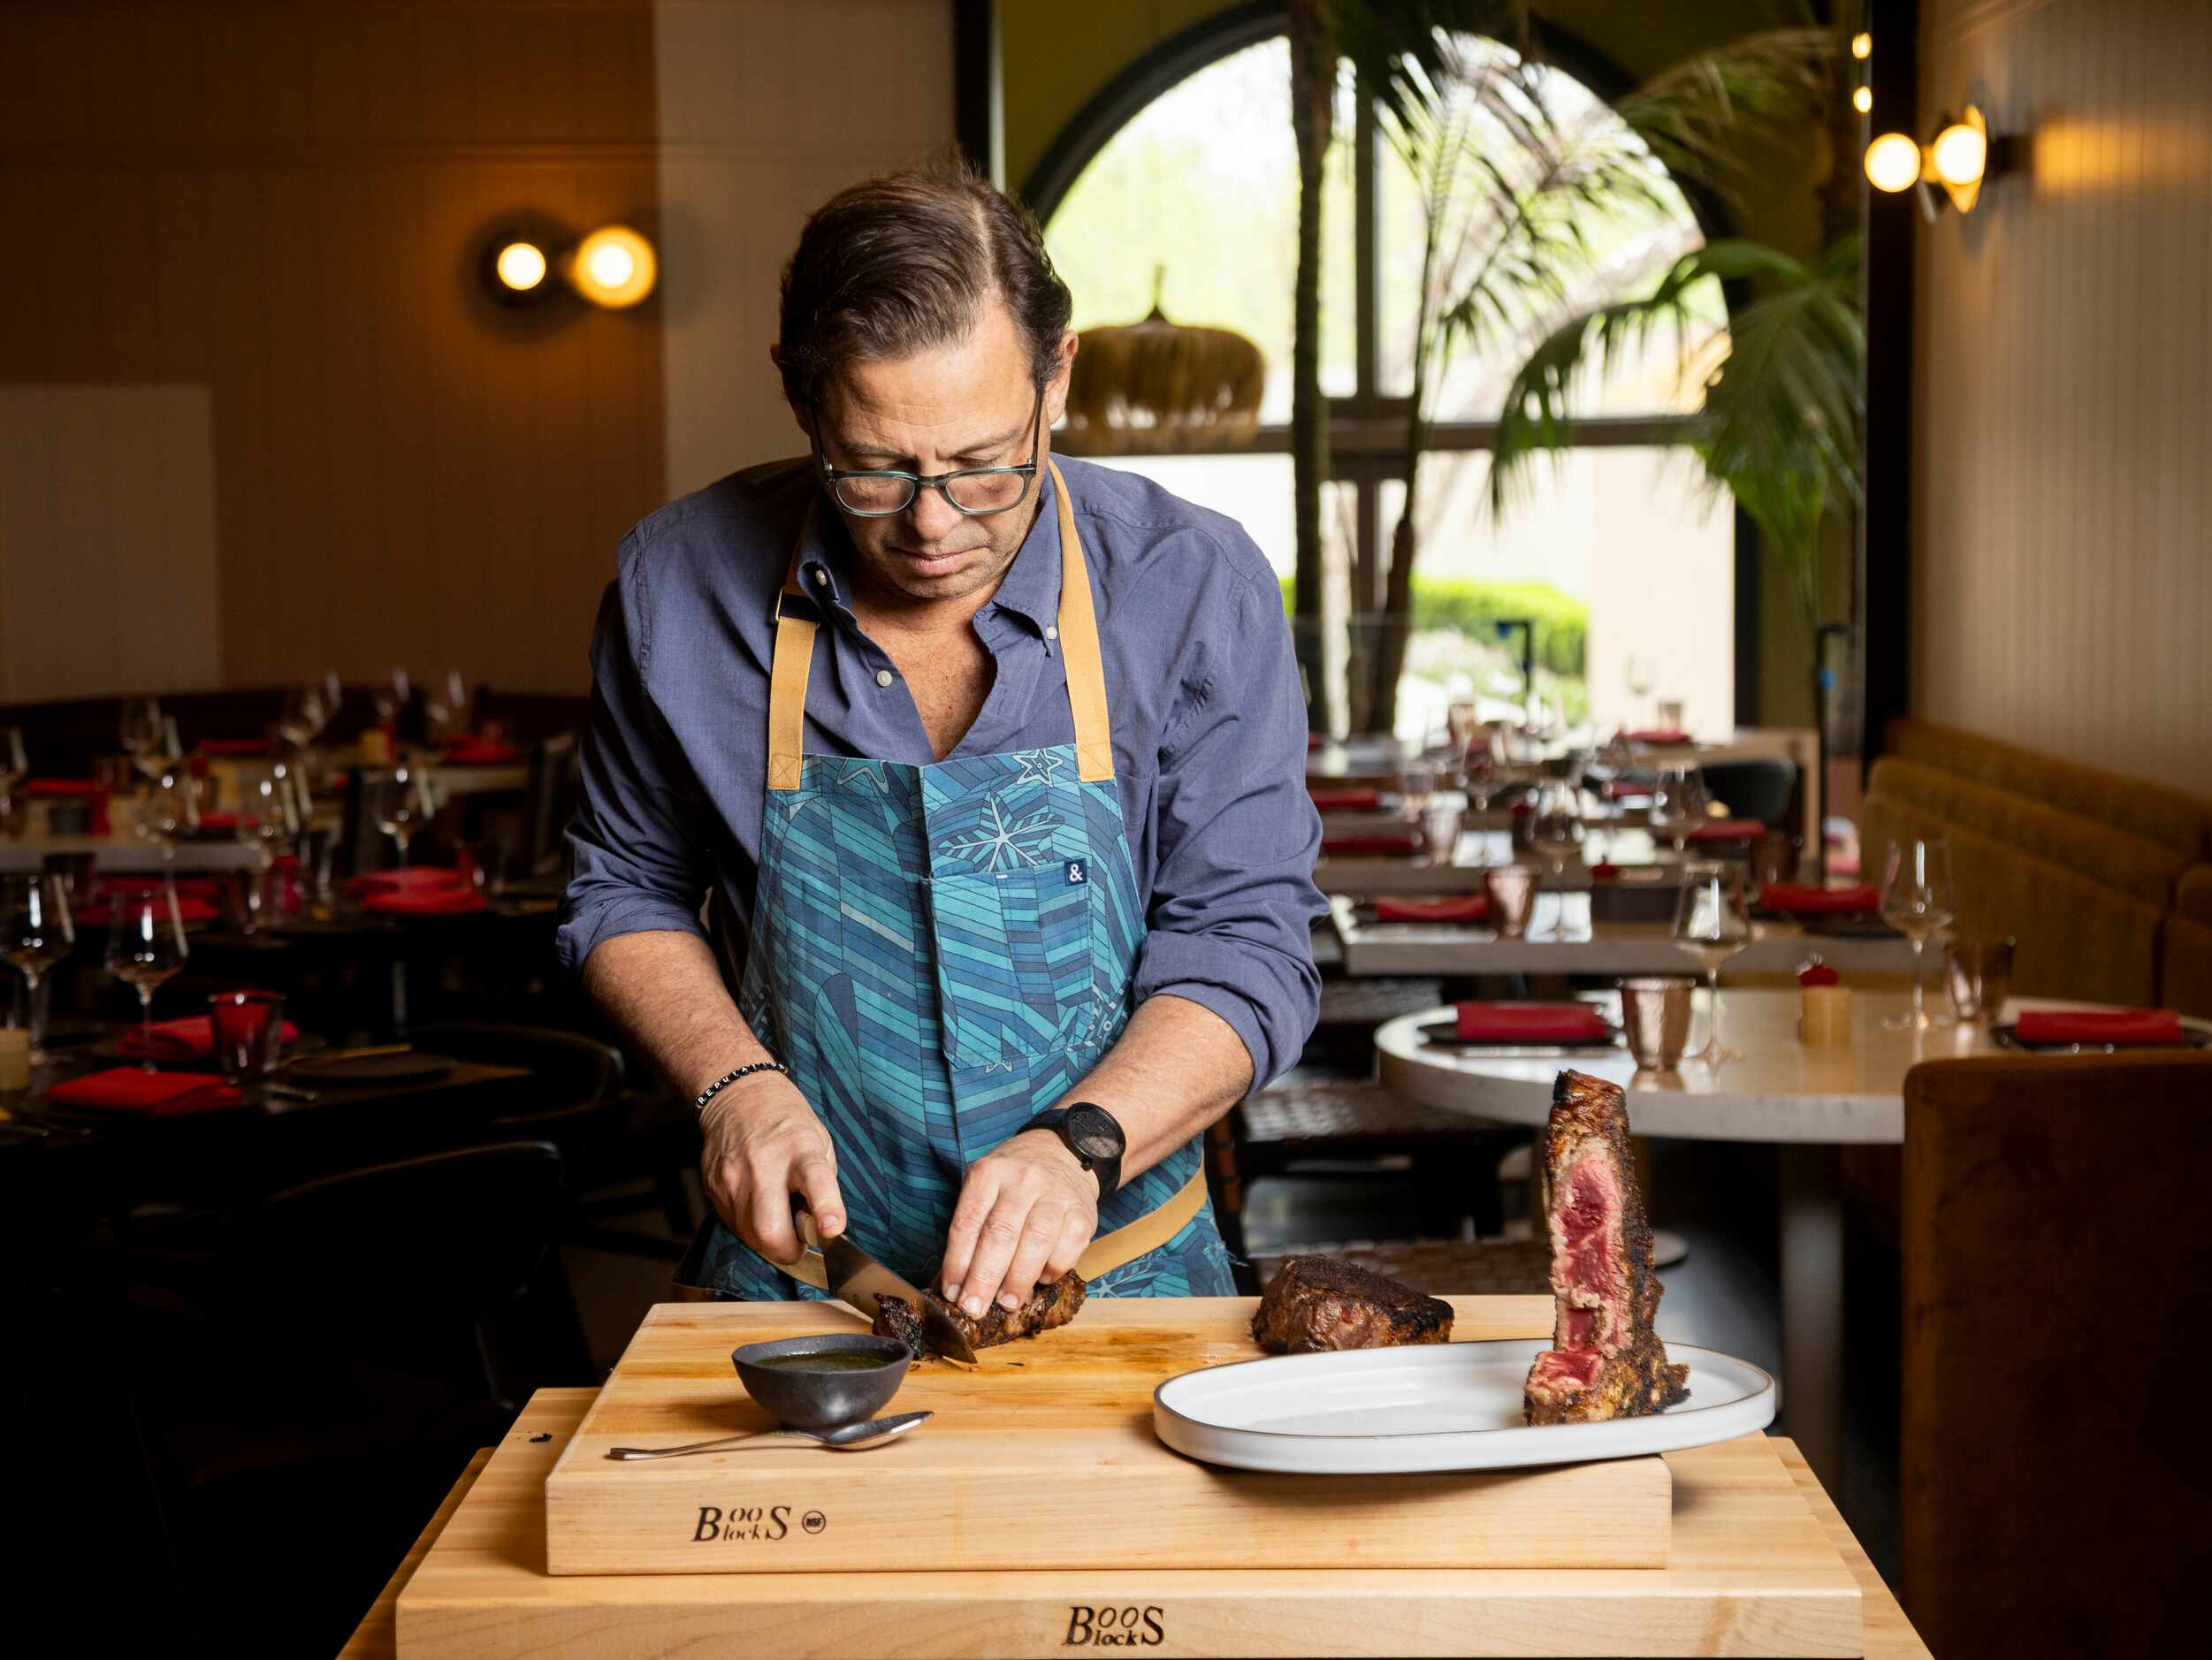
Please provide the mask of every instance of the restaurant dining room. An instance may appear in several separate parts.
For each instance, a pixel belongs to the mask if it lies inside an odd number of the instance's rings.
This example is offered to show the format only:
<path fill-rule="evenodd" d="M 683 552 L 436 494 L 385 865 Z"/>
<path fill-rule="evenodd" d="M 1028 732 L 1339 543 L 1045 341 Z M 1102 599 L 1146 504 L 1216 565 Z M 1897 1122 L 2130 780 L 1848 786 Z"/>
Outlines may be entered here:
<path fill-rule="evenodd" d="M 2212 1353 L 2212 4 L 2169 0 L 11 0 L 0 34 L 0 1306 L 10 1653 L 391 1656 L 1743 1656 L 2017 1660 L 2184 1653 L 2212 1566 L 2212 1451 L 2163 1406 Z"/>

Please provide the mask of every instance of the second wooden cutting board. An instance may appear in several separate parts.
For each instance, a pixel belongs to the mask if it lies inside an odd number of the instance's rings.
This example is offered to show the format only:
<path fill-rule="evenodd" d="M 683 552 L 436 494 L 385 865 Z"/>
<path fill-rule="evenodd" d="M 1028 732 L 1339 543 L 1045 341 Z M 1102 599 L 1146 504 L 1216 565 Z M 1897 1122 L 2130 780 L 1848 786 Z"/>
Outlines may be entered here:
<path fill-rule="evenodd" d="M 929 1362 L 911 1374 L 888 1412 L 933 1410 L 938 1416 L 899 1443 L 853 1455 L 786 1443 L 653 1462 L 610 1462 L 609 1446 L 674 1444 L 774 1427 L 738 1386 L 728 1357 L 733 1347 L 773 1337 L 860 1329 L 858 1316 L 835 1304 L 672 1304 L 652 1308 L 546 1483 L 547 1569 L 554 1574 L 1122 1567 L 1659 1567 L 1667 1561 L 1672 1489 L 1666 1464 L 1655 1458 L 1507 1472 L 1308 1478 L 1219 1470 L 1183 1458 L 1160 1444 L 1151 1427 L 1151 1391 L 1165 1378 L 1195 1367 L 1254 1358 L 1250 1298 L 1095 1300 L 1070 1327 L 986 1352 L 974 1371 Z M 1541 1337 L 1550 1327 L 1548 1298 L 1453 1298 L 1458 1339 Z"/>

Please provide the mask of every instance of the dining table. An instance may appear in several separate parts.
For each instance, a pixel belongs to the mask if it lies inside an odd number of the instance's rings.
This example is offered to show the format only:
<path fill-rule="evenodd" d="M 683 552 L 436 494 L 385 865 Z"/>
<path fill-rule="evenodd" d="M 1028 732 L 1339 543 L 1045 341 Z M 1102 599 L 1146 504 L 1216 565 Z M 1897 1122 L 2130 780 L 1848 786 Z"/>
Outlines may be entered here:
<path fill-rule="evenodd" d="M 1380 1083 L 1401 1098 L 1492 1123 L 1542 1127 L 1548 1120 L 1556 1076 L 1568 1067 L 1622 1086 L 1634 1136 L 1773 1146 L 1779 1152 L 1779 1239 L 1784 1420 L 1814 1470 L 1834 1489 L 1841 1480 L 1844 1227 L 1836 1148 L 1903 1145 L 1904 1076 L 1921 1062 L 2009 1053 L 1995 1033 L 2027 1009 L 2096 1008 L 2074 1001 L 2013 997 L 1994 1023 L 1965 1022 L 1918 1030 L 1890 1027 L 1911 1008 L 1907 991 L 1859 988 L 1850 997 L 1850 1042 L 1826 1047 L 1799 1041 L 1800 994 L 1794 990 L 1725 990 L 1714 1030 L 1722 1060 L 1686 1060 L 1672 1071 L 1640 1071 L 1624 1047 L 1460 1047 L 1430 1040 L 1422 1030 L 1453 1019 L 1448 1005 L 1400 1017 L 1380 1025 L 1374 1039 Z M 2212 1040 L 2212 1021 L 2183 1023 L 2201 1040 Z"/>
<path fill-rule="evenodd" d="M 25 873 L 41 871 L 49 859 L 90 857 L 101 874 L 162 876 L 169 873 L 202 875 L 230 873 L 258 867 L 263 857 L 263 849 L 233 838 L 185 839 L 167 845 L 125 829 L 105 836 L 36 832 L 13 838 L 0 838 L 0 873 Z"/>
<path fill-rule="evenodd" d="M 1331 901 L 1330 922 L 1346 974 L 1354 977 L 1467 977 L 1535 974 L 1608 977 L 1695 972 L 1698 959 L 1673 937 L 1671 920 L 1613 920 L 1592 918 L 1592 885 L 1584 873 L 1580 882 L 1556 880 L 1547 871 L 1529 930 L 1520 938 L 1506 940 L 1482 923 L 1377 921 L 1371 907 L 1339 892 Z M 1911 943 L 1901 934 L 1774 918 L 1753 919 L 1750 941 L 1723 968 L 1723 975 L 1795 972 L 1814 956 L 1842 973 L 1911 973 Z M 1459 887 L 1419 891 L 1481 893 L 1479 868 Z"/>

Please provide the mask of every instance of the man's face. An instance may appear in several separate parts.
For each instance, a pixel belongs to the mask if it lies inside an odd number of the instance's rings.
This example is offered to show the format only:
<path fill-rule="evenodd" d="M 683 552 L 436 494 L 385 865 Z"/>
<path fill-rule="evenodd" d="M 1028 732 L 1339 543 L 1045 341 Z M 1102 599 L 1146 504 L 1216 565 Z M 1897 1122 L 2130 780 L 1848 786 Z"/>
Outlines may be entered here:
<path fill-rule="evenodd" d="M 1065 336 L 1043 400 L 1043 438 L 1037 437 L 1036 393 L 1027 354 L 1008 308 L 994 298 L 965 339 L 907 357 L 852 363 L 825 394 L 820 415 L 820 447 L 830 466 L 843 470 L 894 468 L 927 476 L 977 468 L 1026 464 L 1034 456 L 1040 470 L 1020 506 L 988 516 L 964 516 L 935 490 L 921 489 L 905 511 L 888 517 L 843 517 L 867 580 L 881 597 L 927 602 L 953 600 L 993 590 L 1018 550 L 1034 519 L 1049 450 L 1049 430 L 1064 406 L 1073 336 Z"/>

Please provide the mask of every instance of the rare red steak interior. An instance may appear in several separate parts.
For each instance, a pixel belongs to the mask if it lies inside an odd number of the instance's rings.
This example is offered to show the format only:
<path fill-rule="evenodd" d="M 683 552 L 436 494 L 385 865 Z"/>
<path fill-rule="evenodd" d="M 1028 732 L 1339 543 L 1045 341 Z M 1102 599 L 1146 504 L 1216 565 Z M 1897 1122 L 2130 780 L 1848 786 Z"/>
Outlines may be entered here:
<path fill-rule="evenodd" d="M 1555 1311 L 1554 1347 L 1537 1357 L 1523 1390 L 1528 1421 L 1534 1425 L 1587 1422 L 1659 1412 L 1687 1397 L 1687 1366 L 1670 1365 L 1653 1325 L 1662 1290 L 1652 1267 L 1652 1237 L 1634 1171 L 1622 1089 L 1571 1070 L 1559 1073 L 1544 1144 Z"/>

